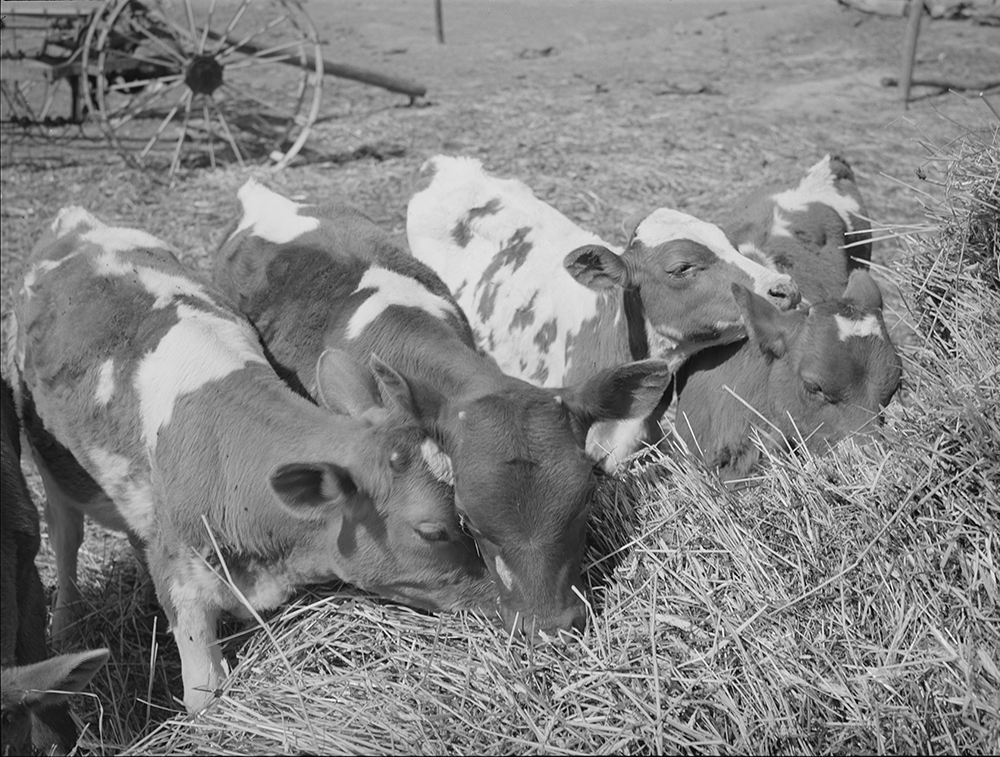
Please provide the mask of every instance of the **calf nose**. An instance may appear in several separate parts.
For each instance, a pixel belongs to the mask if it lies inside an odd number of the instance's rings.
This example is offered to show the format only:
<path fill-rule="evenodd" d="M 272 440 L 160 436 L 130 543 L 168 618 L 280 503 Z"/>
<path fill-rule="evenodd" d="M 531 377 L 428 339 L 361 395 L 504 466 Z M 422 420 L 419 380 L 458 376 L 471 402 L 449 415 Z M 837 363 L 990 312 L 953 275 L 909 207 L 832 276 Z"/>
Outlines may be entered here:
<path fill-rule="evenodd" d="M 574 601 L 562 610 L 546 614 L 524 613 L 510 608 L 505 605 L 501 605 L 501 614 L 506 628 L 510 631 L 522 634 L 527 637 L 534 637 L 544 633 L 548 637 L 562 638 L 562 632 L 581 632 L 585 629 L 587 621 L 586 605 L 574 596 Z"/>
<path fill-rule="evenodd" d="M 776 282 L 768 288 L 767 299 L 776 307 L 781 311 L 791 310 L 797 306 L 801 300 L 801 295 L 797 286 L 789 276 L 784 279 Z"/>

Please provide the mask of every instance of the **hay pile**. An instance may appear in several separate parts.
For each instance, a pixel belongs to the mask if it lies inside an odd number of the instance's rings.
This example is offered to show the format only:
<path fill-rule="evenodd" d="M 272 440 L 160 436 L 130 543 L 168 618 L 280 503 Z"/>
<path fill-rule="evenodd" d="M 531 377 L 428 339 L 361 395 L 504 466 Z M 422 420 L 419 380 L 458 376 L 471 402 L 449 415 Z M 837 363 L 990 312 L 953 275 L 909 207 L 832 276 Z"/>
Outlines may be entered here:
<path fill-rule="evenodd" d="M 533 646 L 506 637 L 493 620 L 470 615 L 431 616 L 373 600 L 346 589 L 305 596 L 268 622 L 239 652 L 239 662 L 218 703 L 203 715 L 170 720 L 125 750 L 132 754 L 400 753 L 407 754 L 765 752 L 800 753 L 997 753 L 1000 749 L 1000 423 L 998 219 L 1000 215 L 1000 124 L 966 135 L 935 155 L 929 168 L 940 167 L 946 199 L 928 211 L 936 232 L 909 236 L 895 274 L 920 342 L 905 348 L 906 391 L 890 408 L 884 438 L 865 446 L 847 444 L 825 458 L 775 459 L 757 487 L 728 492 L 689 462 L 647 453 L 625 474 L 602 483 L 586 563 L 594 614 L 586 636 L 578 644 Z M 98 738 L 88 747 L 100 752 L 109 745 Z"/>

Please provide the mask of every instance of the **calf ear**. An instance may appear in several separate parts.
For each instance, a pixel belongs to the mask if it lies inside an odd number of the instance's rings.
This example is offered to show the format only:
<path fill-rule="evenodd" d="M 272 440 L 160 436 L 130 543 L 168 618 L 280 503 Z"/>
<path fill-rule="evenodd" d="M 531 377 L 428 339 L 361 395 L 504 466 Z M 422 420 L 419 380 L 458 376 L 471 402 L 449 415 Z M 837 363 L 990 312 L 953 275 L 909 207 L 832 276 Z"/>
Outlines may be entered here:
<path fill-rule="evenodd" d="M 564 266 L 573 278 L 588 288 L 595 290 L 603 290 L 615 288 L 628 288 L 630 281 L 627 268 L 621 257 L 605 247 L 598 245 L 584 245 L 570 252 L 564 260 Z"/>
<path fill-rule="evenodd" d="M 638 226 L 649 214 L 648 212 L 637 211 L 626 218 L 622 223 L 622 230 L 625 236 L 625 244 L 627 245 L 633 238 Z"/>
<path fill-rule="evenodd" d="M 410 384 L 405 377 L 384 361 L 377 354 L 372 353 L 369 363 L 370 368 L 376 379 L 384 403 L 391 405 L 414 418 L 420 418 Z"/>
<path fill-rule="evenodd" d="M 787 349 L 787 337 L 780 313 L 771 303 L 735 282 L 732 286 L 733 295 L 742 313 L 744 323 L 751 338 L 765 354 L 775 359 L 782 357 Z"/>
<path fill-rule="evenodd" d="M 572 415 L 576 427 L 584 437 L 593 422 L 643 418 L 653 412 L 671 386 L 673 375 L 668 362 L 660 360 L 643 360 L 603 370 L 578 386 L 555 391 Z"/>
<path fill-rule="evenodd" d="M 325 517 L 330 506 L 342 504 L 359 491 L 353 478 L 346 468 L 332 463 L 291 463 L 280 465 L 270 477 L 270 485 L 280 499 L 292 513 L 302 518 L 317 519 Z"/>
<path fill-rule="evenodd" d="M 24 705 L 36 708 L 50 707 L 63 701 L 72 693 L 82 691 L 110 657 L 106 648 L 82 652 L 59 655 L 35 664 L 5 668 L 2 673 L 3 683 L 3 703 L 5 710 L 8 705 Z"/>
<path fill-rule="evenodd" d="M 378 389 L 371 371 L 358 364 L 351 355 L 341 349 L 327 349 L 318 357 L 316 369 L 316 383 L 318 397 L 322 406 L 334 412 L 358 417 L 371 408 L 380 405 Z"/>
<path fill-rule="evenodd" d="M 883 304 L 882 296 L 879 287 L 869 273 L 865 270 L 855 270 L 850 275 L 848 283 L 841 298 L 851 302 L 861 309 L 867 312 L 882 310 Z"/>

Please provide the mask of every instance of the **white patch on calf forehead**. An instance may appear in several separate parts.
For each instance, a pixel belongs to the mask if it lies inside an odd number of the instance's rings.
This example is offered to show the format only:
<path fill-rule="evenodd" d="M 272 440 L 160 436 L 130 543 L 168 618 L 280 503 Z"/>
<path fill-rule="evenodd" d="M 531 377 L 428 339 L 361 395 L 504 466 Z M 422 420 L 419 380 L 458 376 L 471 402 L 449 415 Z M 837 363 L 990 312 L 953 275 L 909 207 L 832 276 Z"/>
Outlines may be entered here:
<path fill-rule="evenodd" d="M 180 320 L 162 338 L 154 350 L 141 360 L 134 378 L 134 386 L 139 396 L 143 440 L 151 451 L 155 449 L 158 431 L 170 422 L 175 404 L 182 397 L 243 368 L 249 363 L 267 364 L 249 327 L 242 323 L 232 321 L 179 304 L 177 311 Z"/>
<path fill-rule="evenodd" d="M 454 307 L 445 299 L 427 290 L 420 282 L 415 279 L 381 267 L 373 266 L 364 273 L 355 291 L 357 293 L 367 289 L 376 290 L 358 308 L 348 323 L 347 333 L 348 339 L 355 339 L 390 306 L 414 307 L 423 310 L 436 318 L 443 318 L 448 313 L 456 315 Z"/>
<path fill-rule="evenodd" d="M 859 202 L 850 195 L 839 192 L 836 187 L 836 178 L 830 168 L 830 156 L 828 155 L 811 167 L 796 188 L 775 194 L 772 198 L 778 206 L 788 211 L 805 211 L 810 203 L 819 203 L 831 207 L 838 213 L 847 229 L 852 231 L 851 215 L 860 212 Z"/>
<path fill-rule="evenodd" d="M 640 223 L 636 232 L 636 238 L 647 247 L 652 247 L 679 239 L 686 239 L 703 245 L 716 254 L 720 260 L 731 264 L 748 275 L 753 283 L 753 290 L 757 293 L 763 295 L 778 281 L 790 281 L 790 277 L 773 270 L 740 253 L 729 241 L 722 230 L 717 226 L 676 210 L 662 208 L 655 211 Z"/>
<path fill-rule="evenodd" d="M 103 362 L 99 369 L 97 386 L 95 394 L 95 399 L 99 405 L 107 405 L 114 393 L 114 364 L 112 359 L 108 359 Z"/>
<path fill-rule="evenodd" d="M 635 238 L 647 247 L 652 248 L 671 241 L 686 239 L 703 245 L 723 259 L 735 259 L 739 254 L 732 246 L 725 234 L 718 226 L 677 210 L 660 208 L 642 220 L 636 229 Z"/>
<path fill-rule="evenodd" d="M 450 486 L 454 486 L 454 478 L 452 462 L 449 456 L 432 440 L 428 438 L 421 445 L 420 449 L 422 457 L 436 479 Z"/>
<path fill-rule="evenodd" d="M 836 314 L 835 321 L 837 325 L 839 340 L 846 341 L 852 337 L 857 337 L 861 338 L 869 336 L 876 336 L 881 339 L 883 335 L 881 325 L 877 316 L 873 314 L 869 314 L 860 319 L 855 320 Z"/>
<path fill-rule="evenodd" d="M 308 207 L 271 191 L 251 178 L 238 192 L 238 198 L 243 208 L 243 215 L 237 229 L 229 236 L 230 240 L 243 230 L 251 229 L 252 235 L 276 244 L 287 244 L 301 235 L 318 228 L 321 222 L 318 218 L 298 215 L 301 208 Z"/>
<path fill-rule="evenodd" d="M 513 583 L 513 574 L 501 556 L 497 555 L 495 562 L 495 565 L 498 576 L 505 587 L 508 591 L 512 589 Z"/>

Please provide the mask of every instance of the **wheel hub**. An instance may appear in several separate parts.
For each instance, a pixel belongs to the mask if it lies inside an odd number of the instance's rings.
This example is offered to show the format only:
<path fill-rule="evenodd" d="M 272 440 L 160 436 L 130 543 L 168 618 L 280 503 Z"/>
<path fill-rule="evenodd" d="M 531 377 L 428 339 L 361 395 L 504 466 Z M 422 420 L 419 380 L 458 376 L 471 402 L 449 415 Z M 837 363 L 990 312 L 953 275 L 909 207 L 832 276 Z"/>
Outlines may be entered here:
<path fill-rule="evenodd" d="M 192 91 L 197 94 L 211 95 L 223 83 L 223 67 L 211 56 L 202 55 L 194 58 L 188 67 L 185 77 L 185 82 Z"/>

